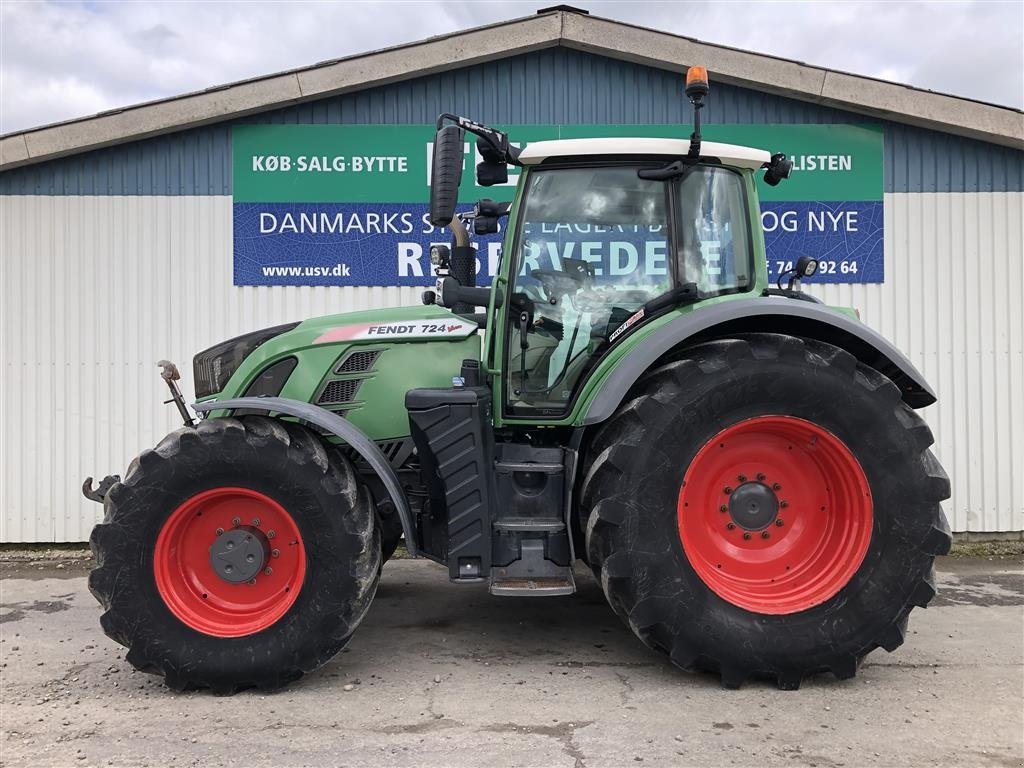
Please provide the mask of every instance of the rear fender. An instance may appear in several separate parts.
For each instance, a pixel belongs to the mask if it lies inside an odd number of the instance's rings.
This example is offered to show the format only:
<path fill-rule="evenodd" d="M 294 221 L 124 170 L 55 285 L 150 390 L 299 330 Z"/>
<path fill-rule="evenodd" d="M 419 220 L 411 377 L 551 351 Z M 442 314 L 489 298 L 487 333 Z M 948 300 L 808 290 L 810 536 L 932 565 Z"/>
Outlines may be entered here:
<path fill-rule="evenodd" d="M 862 363 L 883 373 L 899 387 L 904 401 L 912 408 L 922 408 L 936 402 L 935 393 L 907 357 L 882 336 L 856 319 L 818 303 L 776 298 L 756 298 L 722 302 L 691 312 L 663 325 L 647 337 L 611 372 L 593 397 L 581 424 L 586 425 L 599 423 L 612 415 L 635 382 L 656 362 L 674 349 L 713 338 L 720 338 L 741 333 L 780 333 L 827 342 L 850 352 Z"/>
<path fill-rule="evenodd" d="M 361 456 L 379 477 L 398 513 L 402 526 L 407 550 L 411 556 L 417 557 L 418 553 L 409 504 L 394 469 L 378 446 L 359 428 L 332 412 L 312 404 L 286 398 L 270 397 L 244 397 L 224 400 L 207 401 L 192 405 L 195 412 L 201 413 L 217 410 L 252 409 L 295 417 L 315 425 L 344 441 Z"/>

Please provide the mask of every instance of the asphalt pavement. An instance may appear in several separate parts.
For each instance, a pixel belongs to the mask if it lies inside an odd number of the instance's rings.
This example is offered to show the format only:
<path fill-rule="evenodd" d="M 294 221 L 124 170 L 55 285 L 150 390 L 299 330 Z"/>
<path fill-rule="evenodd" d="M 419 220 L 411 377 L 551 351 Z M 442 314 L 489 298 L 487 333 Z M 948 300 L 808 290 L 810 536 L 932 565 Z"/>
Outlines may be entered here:
<path fill-rule="evenodd" d="M 0 571 L 0 766 L 530 766 L 580 768 L 611 766 L 1024 766 L 1024 567 L 1018 558 L 945 558 L 939 564 L 940 595 L 927 610 L 914 611 L 906 644 L 894 654 L 872 653 L 854 680 L 814 677 L 793 693 L 754 681 L 737 691 L 723 690 L 714 677 L 678 671 L 641 645 L 608 609 L 598 586 L 585 570 L 578 573 L 579 593 L 568 598 L 491 598 L 483 586 L 449 586 L 445 570 L 427 561 L 398 560 L 387 563 L 374 604 L 348 648 L 325 667 L 278 694 L 246 692 L 227 698 L 168 691 L 156 677 L 134 671 L 123 659 L 125 650 L 105 637 L 99 627 L 100 608 L 87 591 L 84 567 L 6 563 Z"/>

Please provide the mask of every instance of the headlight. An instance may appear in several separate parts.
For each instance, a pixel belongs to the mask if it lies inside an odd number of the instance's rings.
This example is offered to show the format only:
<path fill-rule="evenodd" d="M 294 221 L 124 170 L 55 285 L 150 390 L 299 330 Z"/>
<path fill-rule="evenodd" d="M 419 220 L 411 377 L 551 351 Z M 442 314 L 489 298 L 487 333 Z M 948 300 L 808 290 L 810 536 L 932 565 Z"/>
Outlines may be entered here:
<path fill-rule="evenodd" d="M 195 393 L 197 398 L 203 398 L 221 391 L 246 357 L 263 343 L 296 327 L 299 323 L 291 323 L 265 329 L 234 338 L 216 345 L 197 354 L 193 360 Z"/>
<path fill-rule="evenodd" d="M 444 245 L 432 245 L 429 251 L 431 265 L 437 268 L 447 267 L 450 251 L 448 247 Z"/>

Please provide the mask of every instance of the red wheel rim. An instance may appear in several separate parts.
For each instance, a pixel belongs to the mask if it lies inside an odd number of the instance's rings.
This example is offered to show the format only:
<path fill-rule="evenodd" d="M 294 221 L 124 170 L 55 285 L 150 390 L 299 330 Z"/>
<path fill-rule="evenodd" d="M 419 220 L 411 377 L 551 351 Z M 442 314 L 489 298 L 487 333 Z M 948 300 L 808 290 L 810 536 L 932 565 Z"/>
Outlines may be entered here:
<path fill-rule="evenodd" d="M 841 590 L 859 568 L 870 544 L 873 522 L 871 491 L 861 465 L 846 445 L 828 430 L 805 420 L 787 416 L 762 416 L 745 420 L 719 432 L 698 451 L 685 475 L 678 499 L 678 524 L 684 553 L 700 578 L 719 597 L 739 607 L 762 614 L 790 614 L 824 603 Z"/>
<path fill-rule="evenodd" d="M 158 537 L 154 555 L 154 572 L 157 589 L 170 611 L 192 629 L 216 637 L 240 637 L 264 630 L 279 620 L 295 602 L 302 587 L 306 566 L 305 554 L 301 536 L 294 520 L 282 506 L 266 495 L 250 489 L 237 487 L 218 487 L 192 496 L 175 509 L 164 524 Z M 220 533 L 243 526 L 267 544 L 265 567 L 248 582 L 232 583 L 220 577 L 211 563 L 211 550 Z"/>

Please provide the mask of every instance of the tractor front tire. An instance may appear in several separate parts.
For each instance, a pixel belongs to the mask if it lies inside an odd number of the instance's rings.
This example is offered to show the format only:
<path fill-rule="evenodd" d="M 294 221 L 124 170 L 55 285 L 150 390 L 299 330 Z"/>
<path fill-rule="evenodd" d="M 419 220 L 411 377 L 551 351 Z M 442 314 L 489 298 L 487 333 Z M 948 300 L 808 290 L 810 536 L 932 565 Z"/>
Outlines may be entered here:
<path fill-rule="evenodd" d="M 209 688 L 218 694 L 229 694 L 245 688 L 276 689 L 321 666 L 345 646 L 370 604 L 378 582 L 381 559 L 380 533 L 369 491 L 340 452 L 327 450 L 318 437 L 302 426 L 260 416 L 204 420 L 195 428 L 178 429 L 132 463 L 123 482 L 112 487 L 105 500 L 105 518 L 92 532 L 91 544 L 97 565 L 89 577 L 89 588 L 106 610 L 100 622 L 107 635 L 129 649 L 126 658 L 136 669 L 161 675 L 172 689 Z"/>
<path fill-rule="evenodd" d="M 931 451 L 932 433 L 889 379 L 833 345 L 784 335 L 754 334 L 699 344 L 643 376 L 617 412 L 598 431 L 589 448 L 579 508 L 588 558 L 614 611 L 647 643 L 684 669 L 717 671 L 725 687 L 737 687 L 750 677 L 773 678 L 783 690 L 797 688 L 807 675 L 830 669 L 838 678 L 852 678 L 865 655 L 879 646 L 891 652 L 903 642 L 911 609 L 925 606 L 935 594 L 933 559 L 949 550 L 951 539 L 940 502 L 949 496 L 949 481 Z"/>

